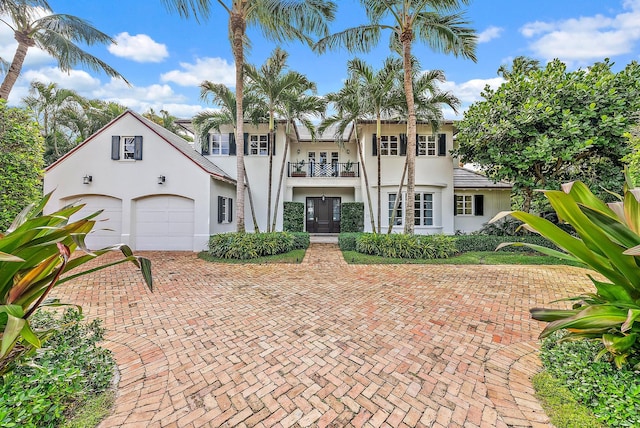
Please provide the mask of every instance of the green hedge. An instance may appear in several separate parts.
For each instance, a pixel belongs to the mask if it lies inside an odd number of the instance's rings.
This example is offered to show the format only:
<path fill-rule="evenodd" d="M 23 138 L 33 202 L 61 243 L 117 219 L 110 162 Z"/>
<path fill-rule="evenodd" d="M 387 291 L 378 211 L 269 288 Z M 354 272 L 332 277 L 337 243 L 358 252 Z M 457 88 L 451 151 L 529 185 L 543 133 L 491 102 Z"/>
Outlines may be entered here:
<path fill-rule="evenodd" d="M 294 238 L 293 248 L 291 249 L 306 249 L 309 247 L 310 243 L 310 237 L 309 233 L 305 232 L 291 232 L 291 236 L 292 234 Z"/>
<path fill-rule="evenodd" d="M 283 202 L 283 230 L 286 232 L 304 232 L 304 202 Z"/>
<path fill-rule="evenodd" d="M 345 233 L 356 232 L 364 232 L 364 202 L 346 202 L 342 203 L 341 214 L 340 231 Z"/>
<path fill-rule="evenodd" d="M 209 254 L 218 258 L 246 260 L 265 256 L 285 253 L 297 248 L 303 248 L 304 242 L 308 242 L 308 235 L 305 239 L 301 233 L 296 237 L 293 233 L 287 232 L 257 233 L 240 233 L 234 232 L 214 235 L 209 239 Z"/>
<path fill-rule="evenodd" d="M 558 248 L 544 237 L 537 235 L 515 236 L 481 235 L 460 235 L 454 237 L 456 247 L 459 253 L 479 251 L 494 251 L 499 244 L 506 242 L 522 242 L 544 246 L 556 249 Z M 517 246 L 508 246 L 499 251 L 522 252 L 532 252 L 533 250 L 527 247 Z"/>
<path fill-rule="evenodd" d="M 356 246 L 357 238 L 363 234 L 359 232 L 356 233 L 352 232 L 348 232 L 346 233 L 340 233 L 338 237 L 338 242 L 339 248 L 343 251 L 356 251 Z"/>
<path fill-rule="evenodd" d="M 342 239 L 343 243 L 341 247 L 352 247 L 354 238 L 355 238 L 355 250 L 363 254 L 367 254 L 391 258 L 420 259 L 446 258 L 456 252 L 453 237 L 442 235 L 416 235 L 394 234 L 389 235 L 385 234 L 363 233 L 361 234 L 345 234 Z"/>

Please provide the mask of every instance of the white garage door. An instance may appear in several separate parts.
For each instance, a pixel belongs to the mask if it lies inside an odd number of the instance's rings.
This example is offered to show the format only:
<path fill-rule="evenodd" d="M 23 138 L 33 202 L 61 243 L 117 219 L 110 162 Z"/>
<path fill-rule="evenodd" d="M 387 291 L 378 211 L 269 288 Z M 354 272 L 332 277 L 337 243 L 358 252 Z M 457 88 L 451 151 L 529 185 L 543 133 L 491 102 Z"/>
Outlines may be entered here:
<path fill-rule="evenodd" d="M 121 243 L 122 219 L 122 202 L 120 199 L 107 196 L 97 195 L 86 195 L 67 199 L 62 201 L 63 206 L 77 201 L 87 205 L 71 217 L 72 221 L 82 218 L 101 210 L 104 210 L 99 216 L 95 218 L 96 223 L 91 233 L 87 235 L 85 242 L 88 248 L 93 250 L 102 248 Z"/>
<path fill-rule="evenodd" d="M 177 196 L 153 196 L 140 199 L 135 202 L 135 246 L 137 250 L 193 250 L 194 218 L 194 200 Z"/>

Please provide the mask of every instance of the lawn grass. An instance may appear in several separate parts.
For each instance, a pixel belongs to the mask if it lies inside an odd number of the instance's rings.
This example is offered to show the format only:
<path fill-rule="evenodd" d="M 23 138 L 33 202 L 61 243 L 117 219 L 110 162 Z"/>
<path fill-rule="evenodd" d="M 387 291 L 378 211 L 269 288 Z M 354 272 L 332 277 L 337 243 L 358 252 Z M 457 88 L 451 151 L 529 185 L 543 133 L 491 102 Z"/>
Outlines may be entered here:
<path fill-rule="evenodd" d="M 550 419 L 552 424 L 558 428 L 599 428 L 603 426 L 587 408 L 576 401 L 563 382 L 555 378 L 545 371 L 537 374 L 531 379 L 538 399 L 545 412 Z"/>
<path fill-rule="evenodd" d="M 289 252 L 275 255 L 260 257 L 253 259 L 246 259 L 242 260 L 236 259 L 230 259 L 218 258 L 211 256 L 208 252 L 204 251 L 198 253 L 198 258 L 208 261 L 217 263 L 240 264 L 256 264 L 287 263 L 294 264 L 301 263 L 305 255 L 305 249 L 297 249 Z"/>
<path fill-rule="evenodd" d="M 443 259 L 410 259 L 388 258 L 377 256 L 362 254 L 355 251 L 343 251 L 343 256 L 346 262 L 350 264 L 442 264 L 465 265 L 500 265 L 504 264 L 513 265 L 570 265 L 582 267 L 584 265 L 569 262 L 555 257 L 547 256 L 536 253 L 508 252 L 495 252 L 491 251 L 483 252 L 469 252 Z"/>
<path fill-rule="evenodd" d="M 60 428 L 94 428 L 110 414 L 115 401 L 115 394 L 114 390 L 110 389 L 96 396 L 87 398 L 87 400 L 80 403 L 76 411 L 72 413 L 71 417 L 62 424 Z"/>

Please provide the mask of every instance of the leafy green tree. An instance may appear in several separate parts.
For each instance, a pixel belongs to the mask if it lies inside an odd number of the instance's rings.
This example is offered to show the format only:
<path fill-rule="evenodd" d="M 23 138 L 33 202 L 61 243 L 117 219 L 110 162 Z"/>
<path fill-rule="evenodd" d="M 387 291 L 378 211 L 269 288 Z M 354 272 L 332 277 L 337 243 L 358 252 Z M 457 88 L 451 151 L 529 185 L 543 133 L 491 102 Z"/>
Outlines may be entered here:
<path fill-rule="evenodd" d="M 634 122 L 634 115 L 640 108 L 640 66 L 634 61 L 615 74 L 608 59 L 585 69 L 568 72 L 564 63 L 554 60 L 542 69 L 513 67 L 508 80 L 496 90 L 486 87 L 482 94 L 483 100 L 472 105 L 458 126 L 458 154 L 462 161 L 476 163 L 493 181 L 505 180 L 513 183 L 515 192 L 523 198 L 522 210 L 528 212 L 543 200 L 535 190 L 556 188 L 563 182 L 581 180 L 594 190 L 597 195 L 607 200 L 611 199 L 604 189 L 620 193 L 623 183 L 623 158 L 631 151 L 624 135 Z"/>
<path fill-rule="evenodd" d="M 271 55 L 259 69 L 249 63 L 245 67 L 245 73 L 248 80 L 248 89 L 257 97 L 263 100 L 268 109 L 269 115 L 269 158 L 267 200 L 267 223 L 266 232 L 270 232 L 272 205 L 273 158 L 273 149 L 275 145 L 275 124 L 276 110 L 282 105 L 286 98 L 286 90 L 297 86 L 316 91 L 315 84 L 309 81 L 307 77 L 297 72 L 289 70 L 286 63 L 288 55 L 283 49 L 276 48 Z"/>
<path fill-rule="evenodd" d="M 21 72 L 28 49 L 35 46 L 43 50 L 57 60 L 59 68 L 64 71 L 68 71 L 77 64 L 82 64 L 95 71 L 104 71 L 108 76 L 121 78 L 126 81 L 122 75 L 103 61 L 81 49 L 76 43 L 79 42 L 90 46 L 96 44 L 116 43 L 111 37 L 93 27 L 86 21 L 75 16 L 64 14 L 54 14 L 51 8 L 46 0 L 1 0 L 0 5 L 0 15 L 7 17 L 0 21 L 11 29 L 18 44 L 16 51 L 0 88 L 0 98 L 7 100 L 10 93 Z"/>
<path fill-rule="evenodd" d="M 236 68 L 235 78 L 236 110 L 236 141 L 242 141 L 244 131 L 243 126 L 244 63 L 245 48 L 248 41 L 246 34 L 247 25 L 253 25 L 261 28 L 265 37 L 278 42 L 289 40 L 302 40 L 312 45 L 311 35 L 324 35 L 328 33 L 327 23 L 334 18 L 335 5 L 332 1 L 318 0 L 218 0 L 217 4 L 229 15 L 229 32 Z M 176 11 L 183 17 L 198 16 L 206 17 L 212 12 L 211 0 L 162 0 L 170 9 Z M 237 206 L 236 213 L 237 232 L 245 232 L 244 211 L 244 181 L 240 178 L 245 176 L 244 157 L 244 147 L 238 144 L 237 159 Z"/>
<path fill-rule="evenodd" d="M 319 52 L 344 46 L 350 51 L 367 52 L 377 45 L 383 30 L 389 30 L 391 34 L 390 47 L 400 54 L 403 62 L 403 84 L 408 114 L 407 123 L 407 207 L 413 207 L 415 202 L 415 169 L 416 135 L 417 123 L 413 83 L 412 48 L 414 41 L 424 42 L 433 50 L 475 60 L 476 35 L 474 30 L 469 27 L 463 13 L 459 11 L 462 4 L 468 4 L 469 0 L 406 0 L 400 1 L 378 0 L 360 0 L 365 9 L 370 24 L 350 28 L 321 39 L 315 47 Z M 414 209 L 406 209 L 405 214 L 405 233 L 414 234 Z"/>
<path fill-rule="evenodd" d="M 150 108 L 142 115 L 146 118 L 150 120 L 175 134 L 188 141 L 192 138 L 184 132 L 184 130 L 177 125 L 176 122 L 178 118 L 170 114 L 167 110 L 161 109 L 158 114 L 153 108 Z"/>
<path fill-rule="evenodd" d="M 7 230 L 13 220 L 26 206 L 42 197 L 41 180 L 43 169 L 43 159 L 44 143 L 37 123 L 32 119 L 27 111 L 17 108 L 7 108 L 5 100 L 0 100 L 0 232 Z"/>
<path fill-rule="evenodd" d="M 628 138 L 629 144 L 631 148 L 631 152 L 622 159 L 628 164 L 628 173 L 634 184 L 636 186 L 640 185 L 640 113 L 636 117 L 636 125 L 632 126 L 629 132 L 624 135 Z"/>

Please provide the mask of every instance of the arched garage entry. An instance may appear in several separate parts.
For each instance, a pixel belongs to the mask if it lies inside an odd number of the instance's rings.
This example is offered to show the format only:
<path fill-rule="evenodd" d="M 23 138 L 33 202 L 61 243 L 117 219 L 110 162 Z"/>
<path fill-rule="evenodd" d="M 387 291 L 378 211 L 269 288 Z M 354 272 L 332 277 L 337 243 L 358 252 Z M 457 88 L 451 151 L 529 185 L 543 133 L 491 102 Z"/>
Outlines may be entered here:
<path fill-rule="evenodd" d="M 60 200 L 63 206 L 76 202 L 86 204 L 81 210 L 72 216 L 70 220 L 74 221 L 87 216 L 100 210 L 104 211 L 95 219 L 96 223 L 91 233 L 85 238 L 85 242 L 88 248 L 94 250 L 118 244 L 122 242 L 121 234 L 122 232 L 122 200 L 117 198 L 103 195 L 80 195 Z"/>
<path fill-rule="evenodd" d="M 134 204 L 135 208 L 134 212 L 135 224 L 134 230 L 135 248 L 139 250 L 193 250 L 194 222 L 194 200 L 174 195 L 155 195 L 137 199 Z"/>

